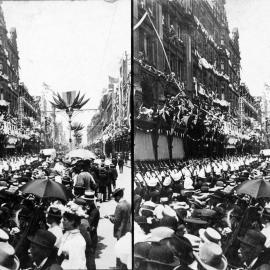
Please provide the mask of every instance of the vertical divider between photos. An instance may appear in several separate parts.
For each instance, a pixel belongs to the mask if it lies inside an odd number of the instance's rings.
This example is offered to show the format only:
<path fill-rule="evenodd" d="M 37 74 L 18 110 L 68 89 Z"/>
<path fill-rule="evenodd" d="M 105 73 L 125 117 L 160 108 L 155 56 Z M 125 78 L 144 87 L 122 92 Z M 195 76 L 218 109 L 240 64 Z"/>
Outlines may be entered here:
<path fill-rule="evenodd" d="M 130 56 L 131 54 L 131 81 L 130 79 L 131 84 L 130 89 L 130 115 L 131 119 L 130 120 L 131 126 L 130 131 L 131 155 L 131 187 L 130 185 L 131 191 L 131 207 L 132 211 L 131 215 L 131 220 L 132 244 L 131 242 L 132 248 L 131 247 L 132 255 L 132 269 L 134 269 L 134 255 L 133 257 L 134 251 L 133 253 L 134 245 L 134 203 L 133 205 L 134 199 L 134 184 L 135 174 L 134 170 L 135 166 L 134 159 L 134 140 L 135 136 L 134 131 L 135 131 L 134 126 L 134 77 L 133 63 L 134 55 L 134 45 L 133 38 L 134 40 L 133 29 L 134 24 L 133 21 L 134 10 L 133 9 L 134 1 L 131 0 L 131 8 L 130 12 L 131 24 L 130 23 L 131 31 L 131 51 Z"/>

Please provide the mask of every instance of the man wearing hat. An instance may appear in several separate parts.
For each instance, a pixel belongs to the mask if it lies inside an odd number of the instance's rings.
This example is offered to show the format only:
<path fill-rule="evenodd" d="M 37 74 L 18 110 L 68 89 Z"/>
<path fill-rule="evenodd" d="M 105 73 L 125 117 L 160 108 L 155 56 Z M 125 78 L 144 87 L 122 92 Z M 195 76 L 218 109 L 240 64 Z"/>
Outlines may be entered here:
<path fill-rule="evenodd" d="M 243 263 L 246 268 L 252 270 L 260 270 L 264 269 L 265 270 L 269 270 L 270 268 L 270 252 L 264 248 L 265 240 L 266 242 L 266 237 L 260 232 L 253 230 L 248 230 L 245 235 L 244 237 L 240 237 L 238 238 L 240 242 L 240 256 Z"/>
<path fill-rule="evenodd" d="M 89 265 L 89 269 L 96 269 L 95 260 L 95 253 L 97 246 L 98 241 L 97 228 L 99 223 L 100 217 L 100 213 L 96 206 L 95 202 L 96 198 L 95 197 L 95 193 L 90 191 L 85 191 L 85 195 L 81 197 L 86 203 L 86 213 L 88 216 L 87 221 L 88 219 L 89 227 L 89 232 L 91 240 L 90 257 L 86 259 L 88 260 L 86 265 Z"/>
<path fill-rule="evenodd" d="M 53 248 L 55 244 L 56 238 L 51 232 L 44 230 L 38 230 L 34 236 L 28 238 L 31 244 L 30 245 L 30 253 L 34 267 L 35 265 L 34 270 L 62 270 L 61 266 L 56 263 L 56 255 Z"/>
<path fill-rule="evenodd" d="M 88 170 L 90 167 L 89 163 L 86 159 L 85 161 L 83 161 L 81 166 L 81 170 L 77 178 L 77 182 L 76 185 L 81 185 L 86 188 L 84 189 L 86 190 L 95 190 L 96 186 L 96 184 L 93 177 L 92 176 L 88 171 Z"/>
<path fill-rule="evenodd" d="M 108 216 L 110 217 L 106 216 L 105 217 L 110 219 L 110 220 L 114 225 L 114 230 L 113 228 L 114 233 L 114 237 L 118 240 L 127 233 L 131 231 L 131 204 L 124 199 L 124 189 L 122 188 L 117 188 L 113 193 L 112 195 L 117 203 L 117 204 L 114 215 Z M 123 265 L 119 259 L 118 257 L 116 261 L 116 266 L 119 267 L 123 266 Z"/>
<path fill-rule="evenodd" d="M 124 190 L 123 188 L 119 188 L 114 191 L 112 195 L 117 203 L 117 204 L 114 215 L 110 217 L 110 219 L 114 224 L 114 237 L 118 240 L 124 235 L 131 230 L 131 207 L 130 203 L 126 201 L 123 197 L 124 197 Z"/>

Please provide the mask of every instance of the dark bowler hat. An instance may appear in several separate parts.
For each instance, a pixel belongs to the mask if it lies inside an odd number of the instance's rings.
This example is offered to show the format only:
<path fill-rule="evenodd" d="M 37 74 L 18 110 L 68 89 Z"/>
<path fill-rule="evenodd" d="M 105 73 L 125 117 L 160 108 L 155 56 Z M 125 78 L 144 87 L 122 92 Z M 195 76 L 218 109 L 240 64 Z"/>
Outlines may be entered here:
<path fill-rule="evenodd" d="M 184 222 L 191 224 L 198 225 L 206 225 L 208 222 L 199 218 L 193 217 L 189 217 L 191 218 L 186 218 L 185 217 Z"/>
<path fill-rule="evenodd" d="M 237 238 L 241 241 L 240 242 L 252 247 L 257 248 L 255 247 L 261 246 L 263 247 L 265 243 L 266 239 L 266 238 L 262 233 L 255 230 L 251 230 L 251 229 L 247 231 L 244 237 L 239 237 Z"/>
<path fill-rule="evenodd" d="M 179 265 L 180 264 L 178 259 L 174 256 L 173 252 L 164 245 L 153 245 L 150 249 L 148 255 L 148 259 L 146 260 L 148 263 L 152 263 L 161 265 L 165 265 L 175 267 Z"/>
<path fill-rule="evenodd" d="M 139 242 L 134 245 L 134 258 L 140 259 L 144 260 L 148 258 L 148 255 L 151 248 L 152 247 L 150 243 L 146 242 Z"/>
<path fill-rule="evenodd" d="M 112 194 L 113 198 L 114 197 L 118 196 L 120 192 L 126 190 L 123 188 L 117 188 Z"/>
<path fill-rule="evenodd" d="M 0 242 L 0 269 L 7 270 L 18 270 L 20 266 L 20 264 L 19 260 L 15 254 L 15 250 L 14 249 L 11 245 L 6 242 Z"/>
<path fill-rule="evenodd" d="M 40 246 L 43 247 L 51 249 L 53 248 L 56 241 L 56 239 L 55 235 L 50 232 L 46 230 L 39 229 L 34 236 L 29 236 L 28 238 L 30 242 Z"/>

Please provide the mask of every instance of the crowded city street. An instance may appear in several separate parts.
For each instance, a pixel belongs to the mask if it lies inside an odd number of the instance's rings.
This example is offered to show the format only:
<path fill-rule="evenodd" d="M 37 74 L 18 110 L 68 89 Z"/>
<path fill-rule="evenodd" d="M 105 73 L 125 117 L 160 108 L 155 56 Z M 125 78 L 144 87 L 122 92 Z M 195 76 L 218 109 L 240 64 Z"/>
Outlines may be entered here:
<path fill-rule="evenodd" d="M 131 22 L 130 18 L 131 2 L 126 0 L 78 1 L 0 1 L 0 270 L 101 270 L 109 269 L 126 270 L 132 268 L 132 239 L 131 235 L 132 221 L 131 198 L 131 72 Z"/>
<path fill-rule="evenodd" d="M 270 269 L 270 142 L 269 138 L 270 74 L 268 64 L 270 60 L 269 37 L 270 21 L 265 19 L 270 10 L 269 1 L 235 0 L 192 0 L 148 1 L 134 0 L 133 52 L 134 124 L 134 169 L 135 173 L 133 205 L 134 221 L 134 270 L 224 270 L 228 269 L 249 270 Z"/>

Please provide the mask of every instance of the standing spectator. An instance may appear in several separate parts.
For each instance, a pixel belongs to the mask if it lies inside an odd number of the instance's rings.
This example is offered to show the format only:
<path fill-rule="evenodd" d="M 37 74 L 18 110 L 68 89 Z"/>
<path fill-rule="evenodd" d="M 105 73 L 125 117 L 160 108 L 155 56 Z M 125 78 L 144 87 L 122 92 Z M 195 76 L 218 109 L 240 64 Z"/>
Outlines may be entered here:
<path fill-rule="evenodd" d="M 80 232 L 79 228 L 81 221 L 81 217 L 76 213 L 68 212 L 63 213 L 63 227 L 65 231 L 57 254 L 63 258 L 62 264 L 61 265 L 64 270 L 77 269 L 77 270 L 82 269 L 86 269 L 86 258 L 85 254 L 86 248 L 86 242 L 84 238 Z"/>
<path fill-rule="evenodd" d="M 122 175 L 123 171 L 124 162 L 123 155 L 122 154 L 119 154 L 118 163 L 119 169 L 119 171 Z"/>
<path fill-rule="evenodd" d="M 112 196 L 114 197 L 117 204 L 114 215 L 113 215 L 109 217 L 110 221 L 114 224 L 114 237 L 118 240 L 128 232 L 131 230 L 131 207 L 130 203 L 126 201 L 123 197 L 124 197 L 124 190 L 123 188 L 119 188 L 114 191 L 114 192 Z M 123 266 L 118 257 L 116 261 L 116 266 L 121 268 Z"/>
<path fill-rule="evenodd" d="M 110 167 L 110 169 L 112 173 L 112 184 L 114 190 L 116 187 L 116 181 L 118 177 L 118 173 L 115 165 L 113 164 L 111 164 Z"/>
<path fill-rule="evenodd" d="M 102 201 L 105 202 L 107 199 L 107 191 L 106 193 L 107 186 L 108 176 L 108 172 L 104 167 L 104 165 L 102 165 L 99 170 L 99 192 L 100 192 L 102 197 Z"/>
<path fill-rule="evenodd" d="M 95 204 L 95 193 L 85 192 L 85 196 L 80 197 L 86 201 L 86 212 L 88 216 L 89 230 L 91 241 L 91 248 L 89 262 L 89 267 L 91 270 L 95 270 L 96 269 L 95 260 L 95 254 L 97 246 L 98 240 L 97 229 L 100 217 L 100 213 Z"/>
<path fill-rule="evenodd" d="M 110 219 L 114 224 L 114 237 L 118 240 L 128 232 L 130 231 L 131 227 L 131 206 L 129 202 L 123 198 L 124 196 L 124 190 L 123 188 L 119 188 L 114 191 L 114 192 L 112 196 L 114 197 L 117 204 L 114 215 L 113 216 L 112 215 Z"/>
<path fill-rule="evenodd" d="M 29 239 L 31 243 L 30 248 L 30 252 L 32 260 L 36 267 L 35 269 L 44 270 L 62 270 L 62 268 L 56 262 L 56 255 L 54 251 L 54 246 L 56 241 L 56 237 L 51 232 L 44 230 L 38 230 L 34 236 L 33 237 L 29 237 Z"/>
<path fill-rule="evenodd" d="M 81 167 L 80 173 L 79 174 L 77 178 L 77 182 L 75 186 L 82 186 L 86 189 L 84 190 L 89 190 L 94 191 L 96 187 L 96 185 L 95 181 L 93 177 L 88 171 L 88 165 L 86 161 L 84 161 Z"/>

